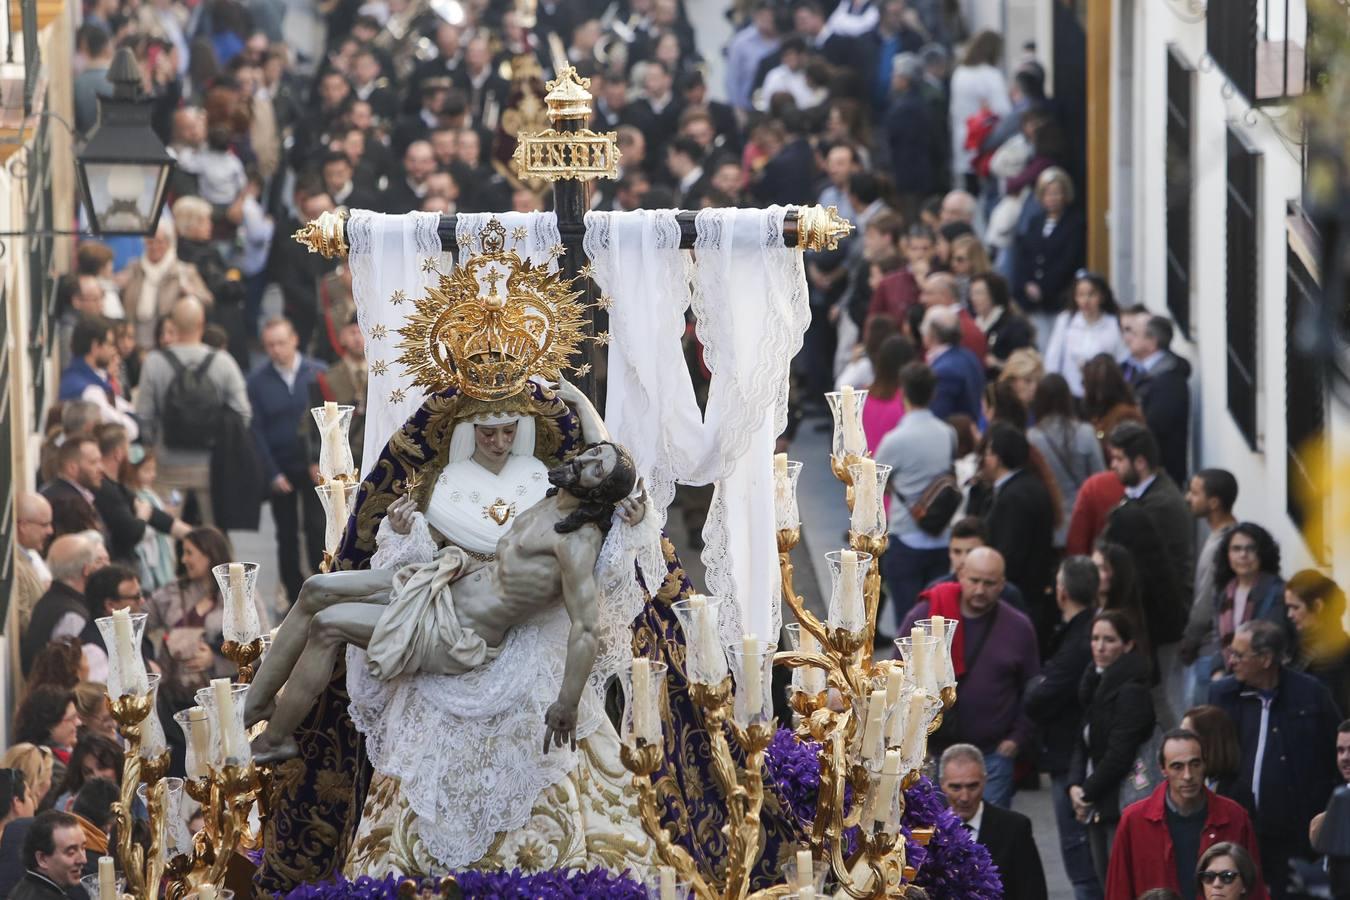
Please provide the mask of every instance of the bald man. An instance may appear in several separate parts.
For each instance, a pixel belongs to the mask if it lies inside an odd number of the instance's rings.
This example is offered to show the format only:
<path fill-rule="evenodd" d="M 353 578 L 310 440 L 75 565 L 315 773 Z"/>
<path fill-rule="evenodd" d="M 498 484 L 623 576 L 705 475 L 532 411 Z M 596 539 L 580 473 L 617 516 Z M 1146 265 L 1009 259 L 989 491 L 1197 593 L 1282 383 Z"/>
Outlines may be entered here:
<path fill-rule="evenodd" d="M 961 344 L 975 354 L 977 360 L 983 360 L 987 353 L 987 338 L 962 303 L 960 289 L 956 277 L 944 271 L 928 275 L 920 289 L 920 302 L 927 309 L 938 307 L 952 308 L 958 314 L 961 331 Z"/>
<path fill-rule="evenodd" d="M 23 672 L 26 676 L 37 653 L 51 641 L 65 637 L 79 637 L 90 618 L 84 595 L 84 589 L 89 575 L 110 563 L 107 551 L 97 531 L 58 536 L 52 543 L 46 560 L 53 577 L 51 586 L 34 607 L 30 621 L 20 640 L 21 663 Z"/>
<path fill-rule="evenodd" d="M 172 490 L 179 490 L 185 498 L 195 497 L 197 514 L 184 519 L 195 524 L 215 524 L 210 491 L 211 434 L 202 434 L 202 429 L 189 427 L 192 420 L 183 414 L 193 412 L 167 404 L 170 386 L 189 372 L 199 373 L 214 391 L 212 399 L 222 414 L 226 408 L 238 414 L 246 426 L 252 416 L 244 378 L 236 362 L 228 353 L 207 347 L 202 341 L 205 324 L 204 308 L 196 298 L 186 297 L 179 300 L 172 309 L 172 320 L 178 335 L 177 343 L 150 353 L 143 364 L 136 410 L 143 427 L 143 439 L 156 447 L 158 462 L 157 488 L 163 496 Z"/>
<path fill-rule="evenodd" d="M 944 197 L 941 204 L 939 215 L 939 226 L 958 223 L 974 226 L 977 212 L 977 202 L 975 197 L 967 191 L 958 189 L 948 192 Z"/>
<path fill-rule="evenodd" d="M 929 744 L 935 753 L 955 743 L 974 744 L 983 754 L 988 775 L 984 801 L 1008 809 L 1014 792 L 1013 766 L 1021 749 L 1029 747 L 1034 727 L 1021 706 L 1026 684 L 1040 672 L 1040 660 L 1035 630 L 1026 616 L 1000 598 L 1005 582 L 1005 564 L 1002 555 L 990 547 L 979 547 L 967 554 L 957 583 L 938 584 L 921 594 L 902 627 L 901 634 L 908 635 L 916 620 L 936 615 L 960 621 L 953 647 L 953 661 L 959 683 L 958 700 Z"/>
<path fill-rule="evenodd" d="M 33 609 L 52 583 L 51 573 L 43 557 L 43 553 L 51 539 L 53 531 L 51 505 L 40 493 L 22 492 L 16 499 L 16 538 L 21 551 L 16 560 L 13 599 L 20 635 L 27 629 Z"/>

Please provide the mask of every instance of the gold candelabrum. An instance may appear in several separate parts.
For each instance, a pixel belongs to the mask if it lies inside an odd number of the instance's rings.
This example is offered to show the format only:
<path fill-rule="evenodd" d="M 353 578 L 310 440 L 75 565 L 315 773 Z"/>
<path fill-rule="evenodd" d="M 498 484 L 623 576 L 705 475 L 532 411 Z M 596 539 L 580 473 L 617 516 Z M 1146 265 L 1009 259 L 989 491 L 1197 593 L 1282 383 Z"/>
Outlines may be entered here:
<path fill-rule="evenodd" d="M 784 652 L 747 636 L 743 645 L 721 646 L 718 626 L 721 598 L 695 596 L 672 605 L 686 638 L 686 668 L 691 698 L 702 711 L 711 746 L 711 769 L 727 804 L 726 863 L 717 873 L 704 873 L 661 823 L 662 804 L 652 778 L 664 761 L 659 701 L 665 697 L 663 664 L 639 659 L 624 679 L 626 705 L 622 761 L 633 775 L 641 818 L 663 864 L 661 876 L 675 883 L 670 896 L 692 895 L 700 900 L 820 896 L 829 878 L 842 896 L 863 899 L 904 896 L 916 873 L 905 861 L 904 790 L 917 780 L 927 753 L 927 739 L 956 698 L 950 653 L 954 625 L 939 618 L 921 620 L 911 634 L 897 642 L 904 660 L 876 660 L 874 643 L 881 586 L 880 560 L 888 544 L 884 500 L 890 469 L 871 460 L 862 437 L 861 416 L 865 390 L 828 395 L 836 426 L 830 469 L 844 483 L 851 520 L 848 548 L 826 554 L 832 583 L 828 614 L 822 621 L 794 589 L 791 553 L 802 537 L 795 485 L 803 465 L 780 454 L 774 461 L 778 561 L 783 596 L 797 621 L 786 629 L 795 646 Z M 793 863 L 784 865 L 786 882 L 751 893 L 749 875 L 760 855 L 764 752 L 776 728 L 767 694 L 769 669 L 757 680 L 755 651 L 768 654 L 768 663 L 793 669 L 792 709 L 798 714 L 797 735 L 820 743 L 820 786 L 812 829 Z M 910 837 L 926 845 L 933 831 L 914 828 Z M 737 765 L 729 741 L 739 744 L 744 762 Z M 846 831 L 857 834 L 850 852 Z"/>
<path fill-rule="evenodd" d="M 250 829 L 250 815 L 260 797 L 260 779 L 267 775 L 252 763 L 242 710 L 252 675 L 269 639 L 259 633 L 255 596 L 257 563 L 224 563 L 213 570 L 224 598 L 223 651 L 238 667 L 237 681 L 218 679 L 196 693 L 197 705 L 174 715 L 187 739 L 187 779 L 166 777 L 171 757 L 156 708 L 159 674 L 147 674 L 140 651 L 147 615 L 119 612 L 96 621 L 109 650 L 108 702 L 125 742 L 121 795 L 115 811 L 117 826 L 116 854 L 129 896 L 139 899 L 162 896 L 180 900 L 205 885 L 222 888 L 235 848 L 258 845 L 262 829 Z M 150 836 L 148 850 L 134 839 L 132 810 L 138 795 L 144 802 Z M 201 804 L 205 826 L 195 835 L 188 835 L 182 800 L 184 794 Z"/>

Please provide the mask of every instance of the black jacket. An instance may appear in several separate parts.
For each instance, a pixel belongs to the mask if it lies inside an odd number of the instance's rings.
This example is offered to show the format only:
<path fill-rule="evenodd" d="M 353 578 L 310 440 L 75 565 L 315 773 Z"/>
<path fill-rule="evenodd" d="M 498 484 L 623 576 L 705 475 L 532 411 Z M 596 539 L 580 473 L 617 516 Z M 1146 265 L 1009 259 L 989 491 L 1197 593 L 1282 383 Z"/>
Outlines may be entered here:
<path fill-rule="evenodd" d="M 1194 519 L 1178 486 L 1166 472 L 1160 471 L 1157 477 L 1140 497 L 1132 502 L 1149 515 L 1170 562 L 1174 579 L 1183 596 L 1189 599 L 1194 581 L 1195 534 Z"/>
<path fill-rule="evenodd" d="M 1259 835 L 1279 835 L 1306 850 L 1310 818 L 1323 810 L 1324 799 L 1340 781 L 1333 751 L 1340 714 L 1328 690 L 1313 677 L 1284 667 L 1271 702 L 1261 778 L 1261 808 L 1258 816 L 1252 791 L 1256 754 L 1261 735 L 1262 702 L 1258 693 L 1230 676 L 1210 685 L 1209 702 L 1225 711 L 1236 727 L 1241 753 L 1240 770 L 1230 795 L 1250 812 Z"/>
<path fill-rule="evenodd" d="M 1134 380 L 1133 388 L 1149 428 L 1156 437 L 1160 448 L 1163 467 L 1177 484 L 1185 483 L 1189 473 L 1187 463 L 1190 416 L 1190 394 L 1188 380 L 1191 373 L 1190 363 L 1168 350 L 1154 368 Z"/>
<path fill-rule="evenodd" d="M 9 895 L 10 900 L 66 900 L 68 895 L 53 882 L 28 870 Z"/>
<path fill-rule="evenodd" d="M 107 525 L 110 540 L 109 555 L 114 562 L 135 564 L 135 548 L 144 536 L 147 526 L 167 534 L 173 526 L 173 517 L 162 510 L 153 509 L 148 522 L 137 517 L 134 511 L 134 494 L 122 484 L 105 476 L 100 488 L 95 494 L 94 506 Z"/>
<path fill-rule="evenodd" d="M 1013 250 L 1013 294 L 1023 309 L 1055 314 L 1064 308 L 1067 293 L 1072 284 L 1074 274 L 1083 263 L 1085 248 L 1085 224 L 1082 214 L 1076 209 L 1068 209 L 1049 236 L 1042 234 L 1047 215 L 1040 211 L 1030 219 L 1025 233 L 1019 236 Z M 1024 290 L 1028 282 L 1037 283 L 1042 296 L 1039 301 L 1031 301 Z"/>
<path fill-rule="evenodd" d="M 226 408 L 211 457 L 210 468 L 211 494 L 216 527 L 223 529 L 257 530 L 259 526 L 261 506 L 267 487 L 256 453 L 252 433 L 239 415 Z"/>
<path fill-rule="evenodd" d="M 25 677 L 29 672 L 35 657 L 51 640 L 53 629 L 68 612 L 78 614 L 87 621 L 90 617 L 86 601 L 82 593 L 64 582 L 55 579 L 48 590 L 38 601 L 33 610 L 29 625 L 20 640 L 21 665 Z"/>
<path fill-rule="evenodd" d="M 939 190 L 942 167 L 941 142 L 943 135 L 931 118 L 931 113 L 920 89 L 916 87 L 894 97 L 884 121 L 891 162 L 892 173 L 896 191 L 902 194 L 919 194 L 926 197 Z"/>
<path fill-rule="evenodd" d="M 991 545 L 1002 554 L 1006 565 L 1006 578 L 1020 589 L 1040 636 L 1047 607 L 1046 591 L 1051 582 L 1053 564 L 1054 508 L 1046 486 L 1030 471 L 1024 469 L 1016 472 L 995 493 L 985 519 Z"/>
<path fill-rule="evenodd" d="M 25 868 L 23 862 L 23 846 L 33 821 L 31 817 L 12 820 L 0 834 L 0 897 L 8 897 L 25 875 Z"/>
<path fill-rule="evenodd" d="M 1028 319 L 1006 307 L 1003 312 L 986 333 L 986 338 L 988 351 L 1001 361 L 1005 361 L 1014 350 L 1035 346 L 1034 330 Z"/>
<path fill-rule="evenodd" d="M 1150 691 L 1147 659 L 1135 652 L 1123 656 L 1105 672 L 1098 673 L 1093 665 L 1084 672 L 1079 691 L 1079 700 L 1084 709 L 1084 722 L 1088 729 L 1088 740 L 1084 741 L 1080 732 L 1070 770 L 1070 783 L 1083 787 L 1084 801 L 1093 805 L 1103 821 L 1116 821 L 1120 818 L 1119 791 L 1121 782 L 1132 770 L 1140 748 L 1150 736 L 1155 726 L 1155 715 Z M 1091 775 L 1086 774 L 1088 760 L 1094 765 Z"/>
<path fill-rule="evenodd" d="M 76 487 L 62 477 L 56 477 L 42 487 L 39 492 L 52 506 L 53 533 L 55 537 L 91 529 L 99 531 L 106 539 L 108 535 L 107 526 L 94 505 L 90 504 Z"/>
<path fill-rule="evenodd" d="M 1083 610 L 1056 629 L 1048 646 L 1048 654 L 1039 677 L 1030 684 L 1025 697 L 1025 712 L 1038 726 L 1041 746 L 1040 769 L 1055 774 L 1066 773 L 1069 769 L 1081 729 L 1083 709 L 1079 700 L 1079 690 L 1084 673 L 1091 663 L 1090 637 L 1093 611 Z"/>
<path fill-rule="evenodd" d="M 758 178 L 750 185 L 750 191 L 756 202 L 766 204 L 809 204 L 815 202 L 814 184 L 816 176 L 814 154 L 809 144 L 799 137 L 790 140 L 783 149 L 764 165 Z"/>
<path fill-rule="evenodd" d="M 1044 873 L 1034 838 L 1030 819 L 1021 813 L 996 807 L 985 802 L 978 841 L 988 849 L 992 860 L 998 868 L 1003 885 L 1003 900 L 1046 900 L 1048 892 Z"/>
<path fill-rule="evenodd" d="M 1139 594 L 1150 651 L 1179 640 L 1183 635 L 1189 614 L 1190 582 L 1181 582 L 1174 554 L 1181 551 L 1168 548 L 1158 524 L 1141 499 L 1125 502 L 1110 512 L 1103 536 L 1108 541 L 1122 545 L 1130 552 L 1138 575 Z"/>

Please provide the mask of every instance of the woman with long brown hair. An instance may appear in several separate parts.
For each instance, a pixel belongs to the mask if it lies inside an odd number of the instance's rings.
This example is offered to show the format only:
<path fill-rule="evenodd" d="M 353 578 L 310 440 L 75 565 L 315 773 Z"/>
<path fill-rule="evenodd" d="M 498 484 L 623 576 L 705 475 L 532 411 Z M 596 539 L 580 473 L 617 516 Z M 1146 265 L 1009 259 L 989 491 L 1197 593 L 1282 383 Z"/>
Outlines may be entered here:
<path fill-rule="evenodd" d="M 1142 411 L 1116 360 L 1104 352 L 1093 357 L 1083 365 L 1083 404 L 1086 417 L 1093 425 L 1098 439 L 1106 453 L 1106 438 L 1116 426 L 1125 421 L 1135 421 L 1146 424 Z"/>
<path fill-rule="evenodd" d="M 148 617 L 146 632 L 157 650 L 157 657 L 165 672 L 160 692 L 175 710 L 192 705 L 194 692 L 207 685 L 212 677 L 229 674 L 232 667 L 219 653 L 223 628 L 223 603 L 212 569 L 233 559 L 232 550 L 226 535 L 210 526 L 193 529 L 183 540 L 180 577 L 154 592 L 146 606 Z"/>

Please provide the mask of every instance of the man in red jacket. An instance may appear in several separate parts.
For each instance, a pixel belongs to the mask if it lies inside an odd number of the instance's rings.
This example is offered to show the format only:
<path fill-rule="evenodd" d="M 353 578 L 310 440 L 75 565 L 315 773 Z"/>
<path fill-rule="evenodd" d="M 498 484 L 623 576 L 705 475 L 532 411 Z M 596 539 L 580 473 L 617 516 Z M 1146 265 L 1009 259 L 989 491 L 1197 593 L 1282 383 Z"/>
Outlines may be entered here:
<path fill-rule="evenodd" d="M 1158 756 L 1166 780 L 1149 797 L 1127 807 L 1121 817 L 1110 856 L 1106 900 L 1133 900 L 1152 888 L 1170 888 L 1188 900 L 1199 898 L 1195 873 L 1198 858 L 1212 845 L 1231 841 L 1244 847 L 1255 861 L 1260 859 L 1253 826 L 1242 805 L 1211 792 L 1205 785 L 1205 769 L 1199 737 L 1189 730 L 1175 729 L 1165 734 Z M 1247 900 L 1268 900 L 1266 886 L 1258 874 L 1257 884 L 1245 896 Z"/>

